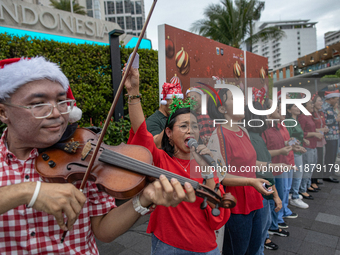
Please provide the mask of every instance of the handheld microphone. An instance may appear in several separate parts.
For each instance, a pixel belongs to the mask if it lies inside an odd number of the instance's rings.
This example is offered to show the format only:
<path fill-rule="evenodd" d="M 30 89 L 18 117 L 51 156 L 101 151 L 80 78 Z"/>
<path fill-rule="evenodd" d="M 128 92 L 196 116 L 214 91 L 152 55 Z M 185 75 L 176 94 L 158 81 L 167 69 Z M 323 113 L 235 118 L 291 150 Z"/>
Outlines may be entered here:
<path fill-rule="evenodd" d="M 203 158 L 206 163 L 210 166 L 214 166 L 216 170 L 216 166 L 217 168 L 215 160 L 209 155 L 206 154 L 202 155 L 199 154 L 199 156 Z M 194 139 L 189 139 L 188 144 L 188 145 L 190 149 L 193 145 L 194 146 L 196 150 L 198 146 L 198 145 L 197 141 Z"/>

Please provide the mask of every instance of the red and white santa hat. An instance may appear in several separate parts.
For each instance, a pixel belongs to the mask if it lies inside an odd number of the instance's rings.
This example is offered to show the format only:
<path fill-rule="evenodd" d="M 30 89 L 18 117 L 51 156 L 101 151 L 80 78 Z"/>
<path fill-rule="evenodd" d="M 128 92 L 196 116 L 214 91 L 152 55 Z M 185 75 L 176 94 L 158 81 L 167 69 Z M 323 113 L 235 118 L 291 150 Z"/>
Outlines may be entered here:
<path fill-rule="evenodd" d="M 167 103 L 166 99 L 170 99 L 174 96 L 176 96 L 178 98 L 183 99 L 184 97 L 182 92 L 180 83 L 173 84 L 169 83 L 164 83 L 162 87 L 161 99 L 161 103 L 162 105 L 166 105 Z"/>
<path fill-rule="evenodd" d="M 55 82 L 59 83 L 67 92 L 67 97 L 70 99 L 74 99 L 72 92 L 69 86 L 69 82 L 67 78 L 61 70 L 57 64 L 48 61 L 43 57 L 38 57 L 28 58 L 16 58 L 1 60 L 0 63 L 0 100 L 4 100 L 10 97 L 10 95 L 22 86 L 30 82 L 45 79 Z M 82 111 L 75 105 L 72 111 L 69 116 L 69 122 L 75 122 L 81 119 Z"/>
<path fill-rule="evenodd" d="M 340 97 L 340 93 L 339 90 L 335 90 L 333 91 L 326 91 L 325 94 L 325 98 L 327 99 L 335 97 Z"/>

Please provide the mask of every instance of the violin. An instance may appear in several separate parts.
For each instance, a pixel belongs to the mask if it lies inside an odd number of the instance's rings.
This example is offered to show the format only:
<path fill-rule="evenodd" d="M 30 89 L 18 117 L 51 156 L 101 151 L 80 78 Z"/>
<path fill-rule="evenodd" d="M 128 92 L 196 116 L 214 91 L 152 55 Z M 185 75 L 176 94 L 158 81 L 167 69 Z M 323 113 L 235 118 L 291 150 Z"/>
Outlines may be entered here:
<path fill-rule="evenodd" d="M 159 168 L 152 165 L 153 159 L 151 152 L 143 146 L 123 144 L 116 146 L 110 146 L 102 143 L 88 180 L 95 182 L 99 190 L 103 191 L 118 199 L 130 199 L 143 190 L 146 185 L 162 174 L 169 179 L 176 178 L 183 186 L 185 182 L 190 183 L 194 189 L 197 196 L 204 199 L 201 205 L 202 210 L 207 207 L 207 200 L 216 206 L 211 213 L 215 216 L 219 215 L 219 207 L 226 208 L 233 208 L 236 204 L 236 200 L 230 193 L 224 194 L 222 197 L 216 193 L 219 189 L 219 184 L 217 184 L 214 190 L 204 184 L 198 182 Z M 36 170 L 45 182 L 56 183 L 71 183 L 83 179 L 95 146 L 97 145 L 98 139 L 98 135 L 86 128 L 77 128 L 74 132 L 72 136 L 56 148 L 52 147 L 39 154 L 36 160 Z"/>

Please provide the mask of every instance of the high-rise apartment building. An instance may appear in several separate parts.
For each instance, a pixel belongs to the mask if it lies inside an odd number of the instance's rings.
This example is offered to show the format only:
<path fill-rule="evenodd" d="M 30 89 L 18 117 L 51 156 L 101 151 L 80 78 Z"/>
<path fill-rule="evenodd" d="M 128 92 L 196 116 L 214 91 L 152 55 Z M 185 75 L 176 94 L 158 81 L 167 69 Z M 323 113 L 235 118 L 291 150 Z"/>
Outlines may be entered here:
<path fill-rule="evenodd" d="M 258 22 L 255 23 L 254 32 L 255 33 L 267 27 L 278 27 L 285 32 L 285 36 L 281 40 L 273 39 L 262 40 L 254 44 L 253 43 L 252 52 L 254 53 L 268 58 L 268 65 L 269 69 L 276 69 L 303 56 L 308 54 L 317 50 L 317 42 L 316 29 L 315 24 L 318 22 L 309 22 L 309 20 L 288 20 L 286 21 Z"/>
<path fill-rule="evenodd" d="M 79 5 L 83 6 L 88 16 L 98 19 L 104 20 L 116 23 L 128 34 L 139 36 L 145 21 L 145 15 L 144 0 L 75 0 Z M 23 0 L 26 2 L 37 4 L 48 7 L 51 7 L 50 0 Z M 145 33 L 144 38 L 147 37 Z"/>
<path fill-rule="evenodd" d="M 340 30 L 336 31 L 330 31 L 324 34 L 324 38 L 325 46 L 327 46 L 338 43 L 340 42 Z"/>
<path fill-rule="evenodd" d="M 145 15 L 144 0 L 104 0 L 104 6 L 105 20 L 114 22 L 118 24 L 124 30 L 126 34 L 129 34 L 139 36 L 145 21 Z M 146 37 L 146 35 L 143 36 Z"/>

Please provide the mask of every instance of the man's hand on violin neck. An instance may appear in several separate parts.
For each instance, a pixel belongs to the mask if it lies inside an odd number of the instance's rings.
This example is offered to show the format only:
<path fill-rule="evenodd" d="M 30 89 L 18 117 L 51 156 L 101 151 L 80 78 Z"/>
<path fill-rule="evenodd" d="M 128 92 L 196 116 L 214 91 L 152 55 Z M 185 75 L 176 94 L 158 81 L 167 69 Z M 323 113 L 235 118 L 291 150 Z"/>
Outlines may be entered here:
<path fill-rule="evenodd" d="M 85 195 L 80 191 L 72 184 L 60 184 L 42 183 L 41 189 L 38 196 L 33 208 L 39 211 L 42 211 L 52 215 L 56 218 L 58 224 L 63 231 L 72 230 L 73 224 L 74 224 L 86 201 Z M 63 212 L 67 217 L 67 227 L 65 224 L 63 216 Z"/>
<path fill-rule="evenodd" d="M 196 198 L 195 192 L 193 188 L 189 183 L 185 183 L 184 189 L 178 180 L 172 179 L 170 183 L 165 176 L 161 175 L 159 179 L 148 185 L 144 190 L 140 198 L 141 205 L 145 207 L 149 206 L 153 203 L 157 205 L 162 205 L 167 207 L 171 206 L 173 207 L 177 206 L 180 202 L 184 201 L 191 202 L 195 202 Z"/>

